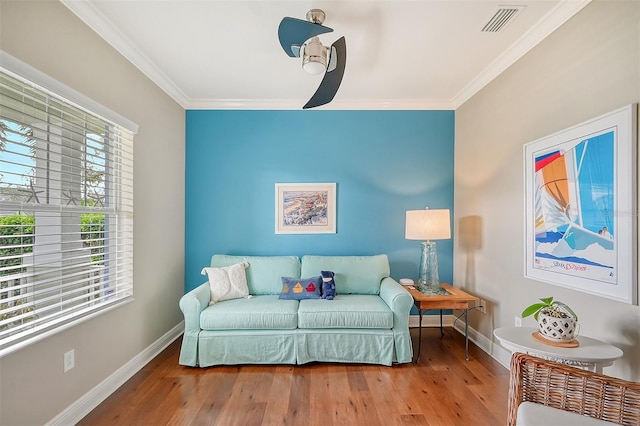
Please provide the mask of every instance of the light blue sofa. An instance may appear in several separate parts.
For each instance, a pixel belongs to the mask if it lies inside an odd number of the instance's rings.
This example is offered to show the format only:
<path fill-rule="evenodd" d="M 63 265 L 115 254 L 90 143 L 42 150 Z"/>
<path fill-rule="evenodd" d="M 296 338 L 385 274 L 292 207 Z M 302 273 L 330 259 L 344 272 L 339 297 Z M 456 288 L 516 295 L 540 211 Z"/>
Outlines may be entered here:
<path fill-rule="evenodd" d="M 386 255 L 364 256 L 304 256 L 301 260 L 292 256 L 242 256 L 214 255 L 211 260 L 211 267 L 222 267 L 248 261 L 247 284 L 252 297 L 222 301 L 209 306 L 210 290 L 208 281 L 184 295 L 179 302 L 185 318 L 185 329 L 179 361 L 182 365 L 203 367 L 217 365 L 244 364 L 302 364 L 316 361 L 377 364 L 408 363 L 412 358 L 412 346 L 408 325 L 409 313 L 414 300 L 403 287 L 390 277 L 389 261 Z M 282 300 L 278 298 L 282 288 L 281 277 L 307 278 L 320 275 L 321 269 L 335 272 L 337 297 L 331 301 L 323 299 Z"/>

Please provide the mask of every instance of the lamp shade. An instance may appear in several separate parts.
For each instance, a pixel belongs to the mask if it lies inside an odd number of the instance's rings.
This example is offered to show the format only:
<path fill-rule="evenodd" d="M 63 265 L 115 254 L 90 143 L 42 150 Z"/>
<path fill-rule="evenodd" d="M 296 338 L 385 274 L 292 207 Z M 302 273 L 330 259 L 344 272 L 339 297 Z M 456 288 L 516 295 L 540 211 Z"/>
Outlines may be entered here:
<path fill-rule="evenodd" d="M 450 221 L 450 213 L 449 209 L 426 209 L 424 210 L 414 210 L 406 211 L 406 220 L 405 239 L 416 240 L 438 240 L 451 238 Z"/>

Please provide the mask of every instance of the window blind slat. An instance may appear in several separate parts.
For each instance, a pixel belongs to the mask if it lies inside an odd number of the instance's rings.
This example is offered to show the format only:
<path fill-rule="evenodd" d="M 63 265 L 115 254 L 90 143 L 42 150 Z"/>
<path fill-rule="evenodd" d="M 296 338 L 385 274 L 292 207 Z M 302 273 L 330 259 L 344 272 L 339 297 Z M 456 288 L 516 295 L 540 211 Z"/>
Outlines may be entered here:
<path fill-rule="evenodd" d="M 94 315 L 99 311 L 106 311 L 112 309 L 114 305 L 125 303 L 132 298 L 130 290 L 124 289 L 117 290 L 103 298 L 97 304 L 89 304 L 79 305 L 73 308 L 58 312 L 54 315 L 47 316 L 36 321 L 32 319 L 28 321 L 26 326 L 19 329 L 9 327 L 8 331 L 0 331 L 0 340 L 4 342 L 8 345 L 19 346 L 23 346 L 25 341 L 32 336 L 47 335 L 56 328 L 61 329 L 67 324 L 78 322 L 80 319 L 90 317 Z M 22 320 L 29 317 L 26 313 Z"/>
<path fill-rule="evenodd" d="M 104 288 L 99 285 L 86 286 L 80 287 L 81 281 L 72 285 L 63 286 L 47 291 L 42 291 L 37 293 L 38 299 L 38 303 L 33 302 L 29 303 L 16 305 L 6 311 L 16 315 L 7 316 L 8 320 L 0 321 L 0 329 L 3 322 L 7 324 L 14 321 L 30 317 L 36 318 L 45 318 L 46 312 L 59 310 L 60 306 L 72 304 L 75 300 L 81 303 L 88 298 L 92 298 L 94 303 L 98 298 L 92 296 L 113 290 L 114 286 L 108 289 Z M 29 310 L 25 313 L 23 308 L 29 308 Z M 114 288 L 125 287 L 120 285 Z"/>

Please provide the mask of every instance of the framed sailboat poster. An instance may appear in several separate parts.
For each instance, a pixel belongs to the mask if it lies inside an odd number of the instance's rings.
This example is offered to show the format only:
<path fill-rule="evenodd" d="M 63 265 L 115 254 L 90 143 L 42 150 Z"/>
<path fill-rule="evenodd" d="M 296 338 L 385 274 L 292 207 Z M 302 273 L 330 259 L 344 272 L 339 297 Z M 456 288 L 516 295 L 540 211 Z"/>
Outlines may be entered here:
<path fill-rule="evenodd" d="M 637 199 L 636 147 L 637 143 L 637 105 L 630 105 L 530 143 L 524 146 L 525 194 L 525 277 L 633 304 L 638 304 L 636 267 Z"/>

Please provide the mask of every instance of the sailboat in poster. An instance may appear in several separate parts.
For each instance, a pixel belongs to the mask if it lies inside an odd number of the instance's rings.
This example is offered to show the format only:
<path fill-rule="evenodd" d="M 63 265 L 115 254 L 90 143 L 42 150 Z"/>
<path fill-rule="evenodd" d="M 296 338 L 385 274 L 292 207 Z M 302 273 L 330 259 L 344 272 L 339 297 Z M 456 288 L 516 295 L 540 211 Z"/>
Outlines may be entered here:
<path fill-rule="evenodd" d="M 549 152 L 535 156 L 535 251 L 534 268 L 547 270 L 588 279 L 616 283 L 616 259 L 615 226 L 613 213 L 614 201 L 614 131 L 608 131 Z"/>

